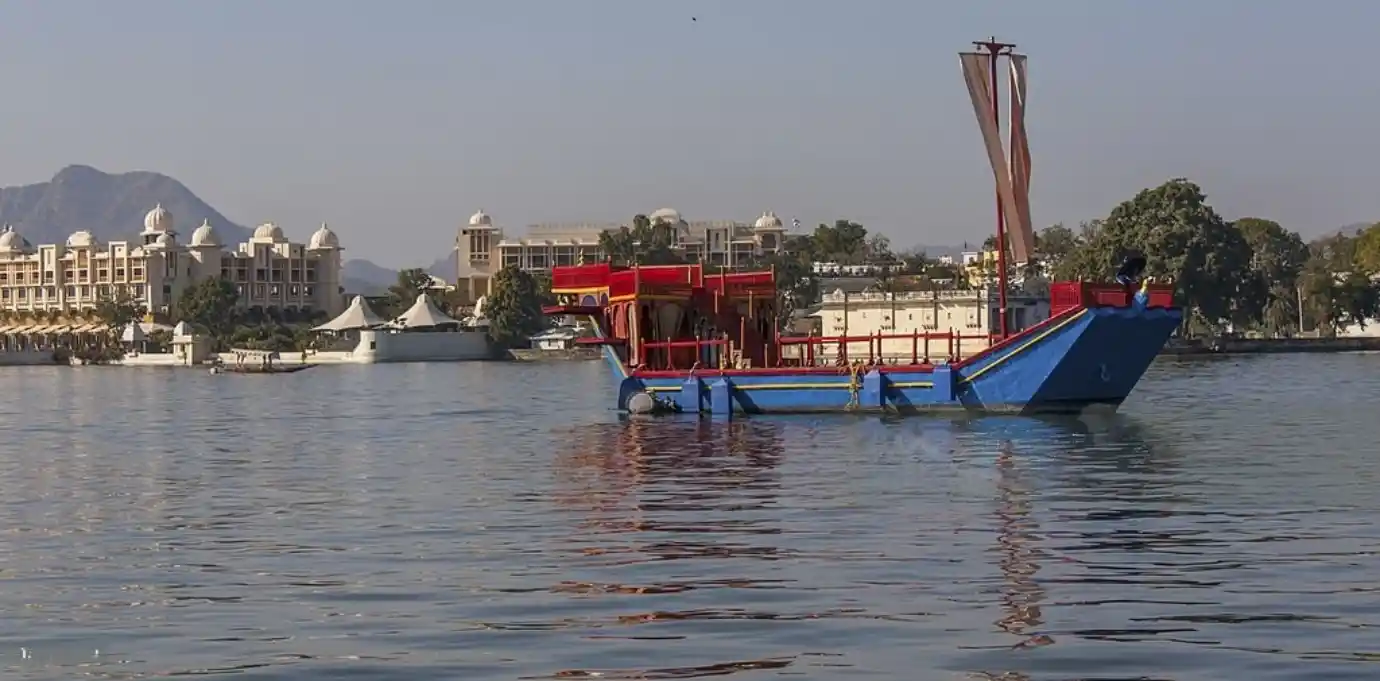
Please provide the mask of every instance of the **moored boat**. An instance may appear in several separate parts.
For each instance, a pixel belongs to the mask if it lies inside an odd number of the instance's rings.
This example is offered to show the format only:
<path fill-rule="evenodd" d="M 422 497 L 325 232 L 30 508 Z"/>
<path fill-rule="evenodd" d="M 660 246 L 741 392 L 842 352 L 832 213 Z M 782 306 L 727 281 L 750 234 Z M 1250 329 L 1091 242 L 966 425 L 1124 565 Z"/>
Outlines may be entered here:
<path fill-rule="evenodd" d="M 603 264 L 554 268 L 552 291 L 565 300 L 546 313 L 587 315 L 597 333 L 585 343 L 600 346 L 617 382 L 616 408 L 631 412 L 734 413 L 881 412 L 911 413 L 950 410 L 1028 413 L 1069 413 L 1095 406 L 1119 407 L 1182 320 L 1182 311 L 1173 305 L 1173 286 L 1162 284 L 1056 282 L 1051 287 L 1051 318 L 1015 334 L 997 338 L 985 350 L 963 357 L 962 338 L 950 333 L 881 334 L 855 337 L 786 337 L 778 333 L 774 271 L 705 274 L 701 265 L 623 267 Z M 884 341 L 911 340 L 912 358 L 885 363 L 879 353 Z"/>
<path fill-rule="evenodd" d="M 948 410 L 1030 413 L 1068 413 L 1098 406 L 1118 408 L 1181 322 L 1183 312 L 1174 305 L 1172 285 L 1139 280 L 1147 261 L 1132 253 L 1113 283 L 1057 282 L 1050 285 L 1050 317 L 1035 325 L 1011 334 L 1007 256 L 1029 264 L 1035 252 L 1029 198 L 1031 166 L 1025 126 L 1026 56 L 1014 53 L 1014 46 L 991 39 L 976 42 L 977 51 L 960 54 L 962 69 L 994 175 L 998 198 L 995 242 L 999 306 L 996 333 L 982 338 L 978 353 L 963 352 L 964 337 L 953 332 L 870 335 L 858 337 L 785 337 L 780 334 L 775 271 L 706 273 L 701 265 L 615 267 L 609 264 L 556 267 L 552 273 L 552 292 L 563 300 L 547 314 L 581 314 L 590 317 L 598 337 L 584 341 L 600 345 L 617 381 L 616 408 L 634 412 L 744 413 L 886 411 L 905 413 Z M 998 64 L 1004 57 L 1010 69 L 1010 142 L 1003 144 L 999 114 Z M 910 341 L 910 358 L 883 357 L 883 347 Z"/>

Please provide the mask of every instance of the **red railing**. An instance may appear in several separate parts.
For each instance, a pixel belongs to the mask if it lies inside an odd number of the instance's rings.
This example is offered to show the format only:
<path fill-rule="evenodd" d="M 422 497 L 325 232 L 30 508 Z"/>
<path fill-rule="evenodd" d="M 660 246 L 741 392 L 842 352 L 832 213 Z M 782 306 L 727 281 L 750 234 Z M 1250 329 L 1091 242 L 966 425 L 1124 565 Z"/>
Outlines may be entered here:
<path fill-rule="evenodd" d="M 732 355 L 733 344 L 731 340 L 723 339 L 696 339 L 687 340 L 645 341 L 638 343 L 639 352 L 637 354 L 640 363 L 654 370 L 677 370 L 676 350 L 684 350 L 693 349 L 693 359 L 689 362 L 681 362 L 687 369 L 700 362 L 706 348 L 720 348 L 723 357 L 727 359 Z M 704 368 L 719 369 L 718 362 L 712 362 L 713 366 L 707 366 Z"/>
<path fill-rule="evenodd" d="M 821 360 L 830 361 L 824 346 L 834 346 L 834 364 L 845 364 L 864 359 L 860 356 L 850 356 L 850 345 L 867 343 L 867 356 L 865 361 L 870 364 L 880 364 L 906 356 L 885 352 L 888 341 L 909 341 L 909 361 L 915 365 L 930 364 L 932 358 L 942 358 L 950 362 L 955 362 L 963 358 L 963 341 L 982 341 L 978 346 L 970 345 L 971 354 L 976 354 L 992 343 L 995 337 L 988 334 L 966 334 L 951 332 L 921 332 L 917 330 L 909 334 L 888 334 L 880 333 L 858 336 L 811 336 L 781 337 L 778 342 L 781 347 L 792 346 L 803 346 L 802 355 L 797 358 L 803 366 L 817 366 Z M 778 356 L 778 363 L 784 360 Z"/>
<path fill-rule="evenodd" d="M 1140 289 L 1117 284 L 1060 281 L 1051 283 L 1050 287 L 1051 305 L 1051 316 L 1056 316 L 1066 310 L 1077 307 L 1127 307 L 1131 305 L 1134 295 Z M 1173 307 L 1174 285 L 1159 283 L 1151 283 L 1146 286 L 1148 296 L 1147 307 L 1156 308 L 1166 308 Z"/>

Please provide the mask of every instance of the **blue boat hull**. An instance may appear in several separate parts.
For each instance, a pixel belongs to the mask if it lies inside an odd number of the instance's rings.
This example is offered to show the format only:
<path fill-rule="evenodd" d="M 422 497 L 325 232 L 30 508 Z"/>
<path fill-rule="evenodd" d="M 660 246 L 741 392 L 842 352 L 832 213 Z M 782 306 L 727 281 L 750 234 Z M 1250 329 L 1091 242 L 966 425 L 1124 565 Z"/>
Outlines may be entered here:
<path fill-rule="evenodd" d="M 1076 413 L 1098 405 L 1115 410 L 1130 393 L 1182 320 L 1181 309 L 1134 306 L 1075 309 L 1018 335 L 993 350 L 953 366 L 891 366 L 830 369 L 764 369 L 660 375 L 629 373 L 611 347 L 604 350 L 619 385 L 617 409 L 628 410 L 635 395 L 648 393 L 659 410 L 692 413 L 750 413 L 871 412 L 914 413 L 965 411 L 1032 414 L 1043 413 Z"/>

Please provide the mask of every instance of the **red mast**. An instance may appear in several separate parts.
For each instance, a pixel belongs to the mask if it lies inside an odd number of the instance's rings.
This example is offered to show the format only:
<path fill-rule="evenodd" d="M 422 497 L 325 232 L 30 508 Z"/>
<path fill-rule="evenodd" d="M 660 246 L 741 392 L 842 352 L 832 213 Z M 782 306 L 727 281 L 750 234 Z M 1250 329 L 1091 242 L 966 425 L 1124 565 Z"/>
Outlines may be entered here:
<path fill-rule="evenodd" d="M 1005 212 L 999 189 L 997 190 L 996 207 L 996 239 L 999 295 L 999 333 L 1002 340 L 1008 336 L 1008 306 L 1007 299 L 1008 281 L 1006 261 L 1007 248 Z M 991 113 L 995 126 L 999 131 L 1001 125 L 998 68 L 999 58 L 1004 55 L 1008 55 L 1016 48 L 1015 44 L 1001 43 L 994 36 L 982 41 L 972 41 L 979 51 L 988 57 L 991 82 L 990 87 L 992 109 Z"/>

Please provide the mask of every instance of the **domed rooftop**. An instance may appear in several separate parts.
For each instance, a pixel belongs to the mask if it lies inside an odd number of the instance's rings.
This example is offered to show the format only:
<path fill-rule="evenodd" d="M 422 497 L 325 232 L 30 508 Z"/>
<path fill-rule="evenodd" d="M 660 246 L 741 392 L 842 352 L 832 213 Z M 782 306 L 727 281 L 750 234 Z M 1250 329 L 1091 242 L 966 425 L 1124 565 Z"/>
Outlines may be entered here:
<path fill-rule="evenodd" d="M 270 241 L 275 243 L 284 241 L 285 239 L 282 229 L 272 222 L 259 225 L 255 230 L 252 238 L 256 241 Z"/>
<path fill-rule="evenodd" d="M 336 249 L 340 248 L 338 236 L 323 222 L 319 229 L 311 235 L 308 246 L 309 249 L 317 250 L 322 249 Z"/>
<path fill-rule="evenodd" d="M 760 229 L 764 229 L 783 228 L 783 221 L 771 211 L 765 211 L 762 216 L 758 218 L 755 224 L 755 228 Z"/>
<path fill-rule="evenodd" d="M 18 233 L 14 231 L 13 225 L 6 225 L 0 232 L 0 252 L 5 253 L 26 253 L 33 250 L 31 244 Z"/>
<path fill-rule="evenodd" d="M 670 208 L 662 208 L 655 211 L 648 216 L 649 220 L 653 222 L 678 223 L 682 222 L 682 216 L 677 210 Z"/>
<path fill-rule="evenodd" d="M 165 232 L 156 238 L 155 245 L 165 248 L 176 246 L 175 238 L 171 233 Z"/>
<path fill-rule="evenodd" d="M 195 247 L 217 247 L 221 245 L 213 226 L 209 223 L 209 219 L 205 219 L 202 224 L 193 233 L 190 246 Z"/>
<path fill-rule="evenodd" d="M 69 248 L 76 248 L 97 246 L 98 242 L 94 236 L 87 230 L 79 230 L 68 237 L 65 244 Z"/>
<path fill-rule="evenodd" d="M 491 217 L 481 209 L 469 218 L 469 226 L 474 227 L 492 227 L 492 221 Z"/>
<path fill-rule="evenodd" d="M 163 208 L 160 202 L 150 211 L 146 215 L 144 222 L 145 233 L 162 232 L 167 232 L 172 231 L 173 223 L 173 217 L 170 212 Z"/>

